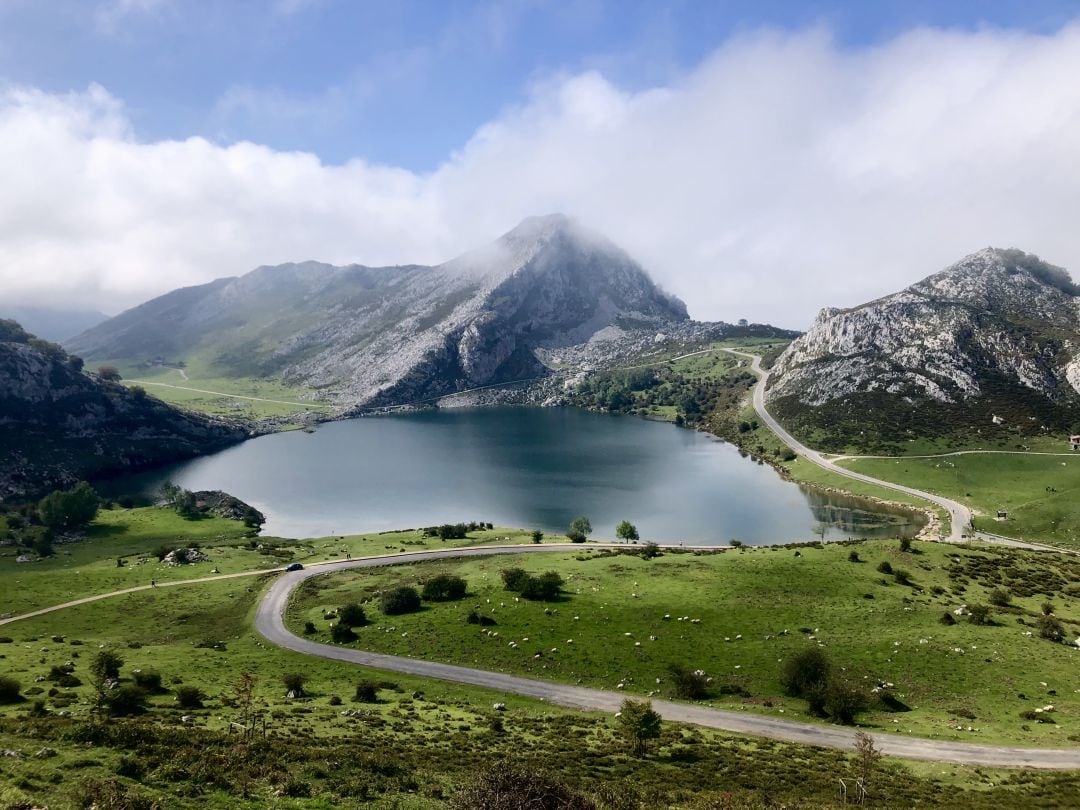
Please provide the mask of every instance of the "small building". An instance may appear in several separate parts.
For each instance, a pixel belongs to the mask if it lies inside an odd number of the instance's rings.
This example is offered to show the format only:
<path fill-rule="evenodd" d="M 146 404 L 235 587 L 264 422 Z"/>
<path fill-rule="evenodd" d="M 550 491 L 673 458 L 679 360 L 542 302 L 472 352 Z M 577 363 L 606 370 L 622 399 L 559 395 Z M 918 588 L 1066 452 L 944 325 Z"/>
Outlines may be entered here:
<path fill-rule="evenodd" d="M 1070 435 L 1070 442 L 1071 448 L 1074 452 L 1080 450 L 1080 435 Z"/>
<path fill-rule="evenodd" d="M 997 515 L 997 519 L 1002 520 L 1007 519 L 1008 513 L 1006 509 L 998 509 L 996 515 Z"/>

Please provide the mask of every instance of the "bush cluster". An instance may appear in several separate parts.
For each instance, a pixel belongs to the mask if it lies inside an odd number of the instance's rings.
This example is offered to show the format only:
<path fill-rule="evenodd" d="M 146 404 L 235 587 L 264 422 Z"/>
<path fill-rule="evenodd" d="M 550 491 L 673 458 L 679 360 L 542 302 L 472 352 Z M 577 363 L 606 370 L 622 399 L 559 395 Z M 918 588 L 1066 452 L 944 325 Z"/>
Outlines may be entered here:
<path fill-rule="evenodd" d="M 519 568 L 512 568 L 501 571 L 505 590 L 518 593 L 521 597 L 533 601 L 555 601 L 559 598 L 564 581 L 556 571 L 550 571 L 534 576 Z"/>

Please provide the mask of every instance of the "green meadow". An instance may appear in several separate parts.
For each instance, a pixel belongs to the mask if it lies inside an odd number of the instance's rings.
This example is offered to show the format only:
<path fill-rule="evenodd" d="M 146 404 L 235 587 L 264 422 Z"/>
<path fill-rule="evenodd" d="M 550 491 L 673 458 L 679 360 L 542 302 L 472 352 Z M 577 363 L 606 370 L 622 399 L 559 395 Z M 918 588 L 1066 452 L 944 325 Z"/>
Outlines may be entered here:
<path fill-rule="evenodd" d="M 943 739 L 1066 747 L 1080 741 L 1080 696 L 1075 679 L 1080 650 L 1070 643 L 1080 635 L 1080 560 L 1042 554 L 915 543 L 918 553 L 902 552 L 897 542 L 869 542 L 797 548 L 754 548 L 711 554 L 666 553 L 656 559 L 589 551 L 427 563 L 391 569 L 343 572 L 309 579 L 298 592 L 288 618 L 295 633 L 312 621 L 316 640 L 330 642 L 327 612 L 351 601 L 363 605 L 372 624 L 357 630 L 359 648 L 649 696 L 673 698 L 668 668 L 672 664 L 703 670 L 713 679 L 709 705 L 815 722 L 804 701 L 785 696 L 779 681 L 782 660 L 803 649 L 816 645 L 855 682 L 871 690 L 884 684 L 909 711 L 870 710 L 860 721 L 875 730 Z M 434 574 L 446 572 L 465 578 L 469 596 L 459 602 L 427 603 L 418 614 L 388 617 L 379 614 L 378 593 L 400 584 L 419 586 Z M 563 600 L 556 603 L 530 602 L 504 590 L 500 571 L 514 566 L 532 572 L 557 571 L 566 582 Z M 992 625 L 974 626 L 960 616 L 952 627 L 939 622 L 964 604 L 987 604 L 995 588 L 1007 591 L 1009 604 L 993 608 Z M 1040 639 L 1035 624 L 1047 599 L 1066 628 L 1069 645 Z M 1054 722 L 1034 722 L 1020 715 L 1052 703 Z M 473 609 L 497 622 L 488 628 L 466 622 Z M 884 563 L 908 574 L 909 585 L 877 570 Z"/>
<path fill-rule="evenodd" d="M 266 565 L 479 543 L 528 542 L 528 532 L 499 529 L 446 543 L 414 531 L 297 542 L 244 537 L 240 525 L 216 519 L 188 522 L 162 509 L 104 510 L 84 542 L 64 546 L 55 560 L 26 564 L 0 557 L 0 588 L 28 609 L 141 581 L 249 571 L 249 577 L 147 589 L 0 626 L 0 673 L 21 683 L 23 700 L 0 709 L 0 761 L 0 807 L 119 807 L 440 808 L 482 768 L 502 760 L 525 761 L 591 798 L 599 808 L 749 808 L 769 806 L 834 807 L 838 779 L 855 775 L 856 767 L 846 754 L 668 724 L 644 761 L 631 755 L 612 717 L 566 710 L 532 700 L 307 657 L 270 646 L 252 630 L 254 610 L 273 574 Z M 714 704 L 808 720 L 799 701 L 778 695 L 775 659 L 815 642 L 852 671 L 890 679 L 912 712 L 867 714 L 867 727 L 976 741 L 1066 745 L 1076 734 L 1077 696 L 1060 687 L 1075 666 L 1074 651 L 1020 633 L 1045 594 L 1019 595 L 1032 588 L 1052 593 L 1061 618 L 1076 619 L 1075 598 L 1065 590 L 1080 575 L 1057 557 L 917 545 L 920 554 L 903 554 L 894 542 L 818 548 L 749 549 L 721 554 L 666 554 L 650 561 L 582 547 L 541 557 L 498 557 L 317 577 L 300 592 L 288 618 L 295 627 L 310 618 L 324 636 L 323 610 L 399 582 L 418 583 L 437 571 L 458 571 L 470 581 L 468 598 L 388 621 L 369 603 L 370 626 L 358 629 L 360 646 L 611 688 L 622 682 L 629 696 L 666 695 L 664 666 L 674 660 L 705 668 L 723 687 L 738 686 L 749 694 L 710 697 Z M 886 761 L 875 775 L 871 790 L 882 803 L 941 807 L 1066 806 L 1080 786 L 1076 776 Z M 97 713 L 89 663 L 102 648 L 122 657 L 121 684 L 155 671 L 162 685 L 148 695 L 145 713 L 112 719 Z M 933 618 L 959 599 L 981 599 L 994 576 L 1011 586 L 1013 607 L 995 610 L 995 627 L 938 627 Z M 508 565 L 561 572 L 568 583 L 562 600 L 552 604 L 513 602 L 497 573 Z M 266 720 L 266 735 L 246 743 L 230 731 L 239 716 L 235 691 L 244 672 L 256 676 L 253 707 Z M 131 561 L 162 544 L 191 546 L 197 542 L 213 561 L 169 568 Z M 1056 702 L 1055 725 L 1023 724 L 1016 712 L 1046 701 Z M 917 587 L 886 583 L 874 568 L 881 559 L 908 568 Z M 463 617 L 476 606 L 496 619 L 499 637 L 481 636 Z M 290 699 L 283 681 L 290 672 L 305 675 L 304 696 Z M 176 693 L 186 686 L 200 690 L 202 707 L 180 707 Z M 356 701 L 357 681 L 374 683 L 375 702 Z M 75 680 L 60 685 L 52 669 L 70 663 Z M 936 660 L 948 644 L 964 648 L 963 656 Z M 118 556 L 141 573 L 115 570 Z M 954 720 L 979 731 L 951 730 Z M 854 548 L 865 562 L 848 562 Z"/>
<path fill-rule="evenodd" d="M 1080 456 L 973 453 L 962 455 L 935 458 L 869 459 L 852 459 L 839 462 L 846 468 L 946 496 L 966 504 L 975 511 L 975 528 L 989 533 L 1080 549 Z M 1008 517 L 1000 520 L 996 518 L 998 509 L 1005 509 Z"/>

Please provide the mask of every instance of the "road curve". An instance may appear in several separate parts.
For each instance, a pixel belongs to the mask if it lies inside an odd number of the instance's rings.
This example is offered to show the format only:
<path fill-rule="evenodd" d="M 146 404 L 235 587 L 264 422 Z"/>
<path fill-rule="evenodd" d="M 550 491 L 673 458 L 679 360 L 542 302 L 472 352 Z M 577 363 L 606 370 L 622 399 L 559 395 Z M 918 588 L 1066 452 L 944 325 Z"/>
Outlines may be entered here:
<path fill-rule="evenodd" d="M 292 634 L 285 626 L 284 615 L 292 590 L 309 577 L 342 570 L 464 557 L 580 550 L 581 546 L 550 544 L 452 549 L 343 561 L 283 574 L 273 584 L 257 608 L 255 629 L 271 643 L 295 652 L 422 677 L 470 685 L 530 697 L 556 705 L 590 711 L 616 712 L 627 694 L 549 682 L 481 670 L 318 643 Z M 877 733 L 871 734 L 878 749 L 888 756 L 991 767 L 1070 770 L 1080 768 L 1080 749 L 1034 749 L 931 740 Z M 801 722 L 654 699 L 653 706 L 665 719 L 775 740 L 845 750 L 853 750 L 855 729 Z"/>
<path fill-rule="evenodd" d="M 971 511 L 961 503 L 924 491 L 879 479 L 841 467 L 825 456 L 800 442 L 784 429 L 765 407 L 765 393 L 770 373 L 761 367 L 761 357 L 747 352 L 724 348 L 727 352 L 750 359 L 752 363 L 751 369 L 760 377 L 753 391 L 753 406 L 759 417 L 777 436 L 794 451 L 815 465 L 841 476 L 911 495 L 931 502 L 947 510 L 950 516 L 950 535 L 942 538 L 950 542 L 962 542 L 965 538 L 965 530 L 971 526 Z"/>

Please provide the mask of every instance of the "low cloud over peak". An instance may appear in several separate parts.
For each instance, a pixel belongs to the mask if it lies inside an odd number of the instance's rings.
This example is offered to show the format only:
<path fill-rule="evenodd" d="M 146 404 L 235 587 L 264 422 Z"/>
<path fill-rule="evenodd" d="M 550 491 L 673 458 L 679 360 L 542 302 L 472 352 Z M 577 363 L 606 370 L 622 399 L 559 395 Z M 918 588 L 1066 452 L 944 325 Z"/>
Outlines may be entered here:
<path fill-rule="evenodd" d="M 433 173 L 421 174 L 358 160 L 330 167 L 309 153 L 281 152 L 246 142 L 221 146 L 206 139 L 141 142 L 120 101 L 98 86 L 63 97 L 23 87 L 0 92 L 0 281 L 9 302 L 79 305 L 113 312 L 170 289 L 279 262 L 312 258 L 338 263 L 438 262 L 497 237 L 529 215 L 561 210 L 605 234 L 637 258 L 699 318 L 740 318 L 804 327 L 820 306 L 849 305 L 898 289 L 985 244 L 1012 244 L 1075 270 L 1080 267 L 1080 247 L 1072 236 L 1080 213 L 1080 85 L 1067 79 L 1080 74 L 1080 25 L 1045 36 L 997 30 L 970 32 L 917 29 L 872 48 L 840 49 L 822 28 L 791 34 L 758 30 L 728 41 L 692 71 L 665 86 L 629 92 L 594 71 L 539 82 L 524 102 L 486 123 Z"/>

